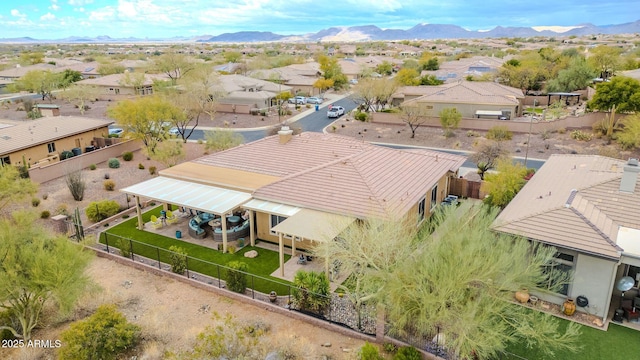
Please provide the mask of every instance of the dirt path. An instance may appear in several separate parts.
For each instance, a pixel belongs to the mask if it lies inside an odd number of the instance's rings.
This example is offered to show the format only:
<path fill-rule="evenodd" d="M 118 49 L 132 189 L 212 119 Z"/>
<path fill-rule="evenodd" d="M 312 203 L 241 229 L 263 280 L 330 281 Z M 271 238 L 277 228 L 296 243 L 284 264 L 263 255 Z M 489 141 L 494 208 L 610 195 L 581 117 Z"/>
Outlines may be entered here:
<path fill-rule="evenodd" d="M 95 258 L 88 270 L 89 275 L 102 289 L 81 302 L 80 308 L 75 315 L 80 318 L 86 316 L 99 305 L 105 303 L 116 303 L 130 321 L 142 327 L 144 340 L 138 350 L 138 359 L 162 359 L 166 350 L 179 351 L 190 349 L 196 336 L 208 326 L 216 325 L 216 320 L 211 319 L 213 312 L 223 315 L 230 314 L 240 322 L 252 324 L 260 323 L 265 324 L 270 328 L 264 340 L 271 344 L 294 344 L 305 349 L 309 359 L 323 359 L 323 355 L 331 359 L 351 359 L 365 342 L 269 311 L 262 307 L 243 303 L 196 288 L 184 283 L 125 266 L 104 258 Z M 54 359 L 54 350 L 32 349 L 24 349 L 20 351 L 9 351 L 0 348 L 0 359 Z M 68 325 L 62 325 L 37 331 L 34 338 L 45 339 L 60 339 L 59 333 Z M 331 343 L 330 348 L 321 345 Z"/>

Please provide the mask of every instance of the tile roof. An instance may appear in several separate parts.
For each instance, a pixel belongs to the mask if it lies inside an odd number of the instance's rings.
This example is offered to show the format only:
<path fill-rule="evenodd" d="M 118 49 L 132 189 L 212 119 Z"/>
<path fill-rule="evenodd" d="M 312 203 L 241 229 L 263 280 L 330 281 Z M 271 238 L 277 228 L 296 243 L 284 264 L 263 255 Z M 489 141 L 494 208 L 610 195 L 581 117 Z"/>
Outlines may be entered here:
<path fill-rule="evenodd" d="M 636 185 L 634 193 L 620 192 L 620 183 L 625 165 L 625 161 L 594 155 L 552 155 L 538 172 L 526 185 L 496 219 L 492 227 L 499 231 L 521 235 L 543 242 L 605 257 L 618 258 L 624 249 L 616 244 L 620 227 L 640 229 L 640 183 Z"/>
<path fill-rule="evenodd" d="M 83 80 L 76 82 L 76 84 L 90 85 L 103 86 L 111 86 L 115 87 L 128 86 L 130 85 L 124 85 L 125 81 L 124 82 L 126 74 L 112 74 L 96 78 L 92 78 Z M 170 80 L 168 76 L 164 74 L 144 74 L 145 80 L 143 85 L 153 85 L 153 80 Z"/>
<path fill-rule="evenodd" d="M 464 157 L 425 150 L 417 151 L 409 151 L 373 146 L 369 146 L 362 151 L 333 161 L 316 168 L 294 174 L 281 180 L 265 186 L 255 191 L 253 198 L 281 202 L 297 206 L 364 218 L 373 216 L 378 217 L 387 217 L 396 214 L 404 214 L 425 195 L 425 189 L 430 189 L 444 176 L 450 171 L 457 171 L 464 161 Z"/>
<path fill-rule="evenodd" d="M 74 116 L 56 116 L 33 120 L 9 127 L 4 128 L 0 128 L 0 154 L 6 154 L 26 148 L 63 138 L 87 131 L 104 127 L 114 123 L 113 121 L 82 117 Z"/>
<path fill-rule="evenodd" d="M 425 87 L 425 94 L 417 98 L 409 100 L 408 102 L 461 103 L 519 105 L 518 99 L 524 98 L 522 90 L 506 86 L 493 82 L 480 82 L 458 81 L 453 83 L 445 84 L 437 86 Z"/>

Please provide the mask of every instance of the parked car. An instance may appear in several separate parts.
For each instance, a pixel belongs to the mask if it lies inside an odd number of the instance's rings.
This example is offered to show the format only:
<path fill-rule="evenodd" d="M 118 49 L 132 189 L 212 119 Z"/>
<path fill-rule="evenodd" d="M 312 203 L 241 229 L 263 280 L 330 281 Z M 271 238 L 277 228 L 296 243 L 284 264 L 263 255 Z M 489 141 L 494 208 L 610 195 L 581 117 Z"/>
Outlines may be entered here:
<path fill-rule="evenodd" d="M 323 101 L 323 99 L 318 97 L 310 97 L 306 99 L 306 102 L 310 104 L 321 104 Z"/>
<path fill-rule="evenodd" d="M 169 135 L 174 136 L 178 136 L 180 133 L 178 128 L 177 127 L 173 127 L 168 131 Z"/>
<path fill-rule="evenodd" d="M 111 128 L 108 130 L 108 134 L 111 135 L 117 135 L 118 137 L 121 136 L 124 131 L 122 128 Z"/>
<path fill-rule="evenodd" d="M 293 98 L 291 98 L 287 101 L 292 104 L 306 104 L 306 98 L 303 96 L 297 96 Z"/>
<path fill-rule="evenodd" d="M 335 105 L 330 108 L 327 113 L 327 117 L 332 118 L 336 118 L 345 114 L 345 109 L 341 106 L 335 106 Z"/>

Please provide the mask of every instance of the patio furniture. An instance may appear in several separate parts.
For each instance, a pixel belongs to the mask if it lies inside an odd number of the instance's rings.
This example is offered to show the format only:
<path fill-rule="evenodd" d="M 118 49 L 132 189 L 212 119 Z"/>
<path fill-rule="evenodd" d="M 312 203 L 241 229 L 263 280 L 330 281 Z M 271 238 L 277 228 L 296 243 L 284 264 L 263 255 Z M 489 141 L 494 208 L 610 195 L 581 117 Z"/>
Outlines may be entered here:
<path fill-rule="evenodd" d="M 158 219 L 155 215 L 151 215 L 150 220 L 150 226 L 154 229 L 158 229 L 162 228 L 163 225 L 160 219 Z"/>
<path fill-rule="evenodd" d="M 167 211 L 166 216 L 166 222 L 169 224 L 173 224 L 177 222 L 178 220 L 177 216 L 171 211 Z"/>
<path fill-rule="evenodd" d="M 227 229 L 227 241 L 234 241 L 240 238 L 246 238 L 249 234 L 250 228 L 248 219 L 240 225 Z M 212 232 L 213 233 L 213 237 L 215 241 L 223 241 L 222 234 L 222 228 L 214 228 Z"/>
<path fill-rule="evenodd" d="M 239 223 L 240 225 L 241 220 L 240 216 L 231 216 L 227 219 L 230 226 L 230 227 L 237 226 Z"/>
<path fill-rule="evenodd" d="M 307 261 L 307 260 L 304 254 L 301 253 L 298 259 L 297 264 L 299 264 L 306 265 Z"/>
<path fill-rule="evenodd" d="M 205 229 L 204 229 L 200 226 L 205 223 L 200 216 L 200 215 L 196 216 L 195 216 L 189 220 L 188 229 L 188 231 L 189 235 L 195 238 L 200 239 L 205 238 L 207 234 L 206 233 Z"/>

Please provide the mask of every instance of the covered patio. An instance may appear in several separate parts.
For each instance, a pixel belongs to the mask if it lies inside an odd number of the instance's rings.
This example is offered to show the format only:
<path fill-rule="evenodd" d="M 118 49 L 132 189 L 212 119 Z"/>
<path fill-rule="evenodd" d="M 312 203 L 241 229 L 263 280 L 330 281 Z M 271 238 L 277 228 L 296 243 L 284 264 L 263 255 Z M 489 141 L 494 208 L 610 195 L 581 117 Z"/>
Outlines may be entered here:
<path fill-rule="evenodd" d="M 163 203 L 164 210 L 168 211 L 170 205 L 178 205 L 186 209 L 194 210 L 203 214 L 211 214 L 211 220 L 215 220 L 215 216 L 226 221 L 219 221 L 223 246 L 223 252 L 227 252 L 228 244 L 228 228 L 227 219 L 234 216 L 234 210 L 238 209 L 245 203 L 251 199 L 251 194 L 223 188 L 164 177 L 160 176 L 123 189 L 121 191 L 134 197 L 136 205 L 138 224 L 138 229 L 144 230 L 144 223 L 142 217 L 141 197 Z M 252 211 L 247 218 L 249 222 L 251 245 L 255 245 L 255 227 Z"/>

